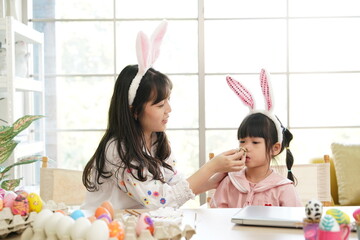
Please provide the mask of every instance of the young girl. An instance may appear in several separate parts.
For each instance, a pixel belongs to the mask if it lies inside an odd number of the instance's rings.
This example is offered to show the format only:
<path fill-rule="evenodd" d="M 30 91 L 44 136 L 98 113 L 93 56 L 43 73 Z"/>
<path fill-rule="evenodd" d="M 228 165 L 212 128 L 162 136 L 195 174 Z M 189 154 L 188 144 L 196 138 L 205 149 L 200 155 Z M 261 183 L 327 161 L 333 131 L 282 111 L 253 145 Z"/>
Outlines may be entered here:
<path fill-rule="evenodd" d="M 217 156 L 205 164 L 189 178 L 184 178 L 174 167 L 175 159 L 172 153 L 165 131 L 171 109 L 169 101 L 172 85 L 167 76 L 150 67 L 157 57 L 152 58 L 151 54 L 159 55 L 157 49 L 150 49 L 158 47 L 164 32 L 162 28 L 167 25 L 162 24 L 154 34 L 150 43 L 145 43 L 147 40 L 141 32 L 138 36 L 138 43 L 143 46 L 137 46 L 138 52 L 138 65 L 130 65 L 124 68 L 117 78 L 109 109 L 108 124 L 106 131 L 93 156 L 85 167 L 83 175 L 83 182 L 88 191 L 85 202 L 81 208 L 93 210 L 105 201 L 110 201 L 115 209 L 138 208 L 156 208 L 166 206 L 179 207 L 189 199 L 193 199 L 195 195 L 217 187 L 221 179 L 215 179 L 211 178 L 216 172 L 238 171 L 244 166 L 239 160 L 242 154 L 233 149 Z M 148 61 L 142 58 L 153 59 Z"/>
<path fill-rule="evenodd" d="M 260 77 L 263 93 L 266 99 L 267 111 L 254 111 L 254 102 L 250 93 L 238 82 L 230 77 L 227 77 L 227 81 L 232 90 L 242 99 L 244 103 L 250 107 L 251 112 L 242 122 L 238 130 L 237 136 L 239 140 L 240 148 L 239 152 L 243 154 L 241 161 L 245 162 L 246 167 L 240 171 L 235 173 L 229 173 L 227 177 L 222 180 L 215 193 L 210 204 L 211 207 L 227 208 L 241 208 L 249 205 L 268 206 L 302 206 L 294 186 L 294 177 L 291 171 L 293 163 L 293 157 L 289 149 L 289 145 L 293 137 L 291 133 L 288 129 L 284 128 L 276 116 L 271 112 L 272 108 L 272 104 L 266 71 L 262 69 Z M 277 173 L 270 167 L 270 163 L 273 158 L 281 153 L 286 148 L 286 163 L 288 170 L 288 180 Z"/>

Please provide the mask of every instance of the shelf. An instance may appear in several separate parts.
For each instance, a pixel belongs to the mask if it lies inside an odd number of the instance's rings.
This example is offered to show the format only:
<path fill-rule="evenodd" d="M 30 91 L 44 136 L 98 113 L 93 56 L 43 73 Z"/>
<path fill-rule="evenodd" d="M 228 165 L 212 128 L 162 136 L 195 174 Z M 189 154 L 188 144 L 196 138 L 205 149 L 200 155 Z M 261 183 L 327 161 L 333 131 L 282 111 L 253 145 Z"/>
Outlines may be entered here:
<path fill-rule="evenodd" d="M 5 18 L 0 18 L 0 40 L 5 38 L 6 27 L 7 25 L 12 27 L 12 31 L 14 32 L 16 41 L 24 41 L 28 43 L 35 43 L 42 44 L 43 42 L 43 34 L 18 21 L 16 20 L 12 17 L 7 17 Z"/>
<path fill-rule="evenodd" d="M 0 86 L 1 96 L 6 99 L 1 106 L 1 118 L 6 119 L 9 123 L 13 123 L 18 119 L 20 115 L 45 115 L 44 108 L 45 87 L 44 86 L 44 39 L 43 34 L 33 29 L 32 26 L 25 25 L 12 17 L 0 18 L 0 40 L 2 43 L 2 47 L 6 48 L 6 57 L 5 59 L 7 68 L 4 75 L 0 76 Z M 34 125 L 31 132 L 27 131 L 21 136 L 16 136 L 22 138 L 21 142 L 17 145 L 12 154 L 7 161 L 7 164 L 12 164 L 27 156 L 38 155 L 45 155 L 45 131 L 44 120 L 38 124 Z M 16 66 L 16 42 L 21 41 L 26 43 L 28 50 L 33 57 L 27 59 L 27 65 L 32 70 L 31 73 L 36 72 L 38 76 L 28 75 L 23 75 L 27 77 L 17 77 L 20 73 Z M 26 168 L 14 168 L 9 173 L 13 178 L 24 177 L 23 184 L 34 184 L 36 180 L 35 171 L 35 165 L 31 165 Z M 34 132 L 36 132 L 36 139 L 34 133 Z"/>

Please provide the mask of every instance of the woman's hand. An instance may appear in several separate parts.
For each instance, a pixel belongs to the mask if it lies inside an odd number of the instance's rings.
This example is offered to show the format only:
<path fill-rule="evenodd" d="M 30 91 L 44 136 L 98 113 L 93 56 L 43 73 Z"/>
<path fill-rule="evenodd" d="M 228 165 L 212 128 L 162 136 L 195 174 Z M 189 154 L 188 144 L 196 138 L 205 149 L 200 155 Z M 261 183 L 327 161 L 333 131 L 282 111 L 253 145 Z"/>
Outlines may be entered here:
<path fill-rule="evenodd" d="M 209 164 L 209 168 L 214 172 L 212 173 L 223 172 L 230 172 L 239 171 L 245 167 L 245 158 L 246 158 L 244 149 L 240 149 L 240 151 L 237 149 L 233 149 L 228 151 L 227 151 L 220 154 L 211 159 L 207 164 Z"/>
<path fill-rule="evenodd" d="M 201 168 L 188 178 L 189 186 L 192 190 L 195 195 L 199 194 L 210 189 L 216 188 L 222 178 L 225 177 L 225 173 L 228 172 L 239 171 L 244 168 L 245 164 L 244 150 L 233 149 L 220 154 L 216 156 L 209 161 L 204 164 Z M 215 173 L 220 173 L 214 176 L 216 178 L 210 179 Z"/>

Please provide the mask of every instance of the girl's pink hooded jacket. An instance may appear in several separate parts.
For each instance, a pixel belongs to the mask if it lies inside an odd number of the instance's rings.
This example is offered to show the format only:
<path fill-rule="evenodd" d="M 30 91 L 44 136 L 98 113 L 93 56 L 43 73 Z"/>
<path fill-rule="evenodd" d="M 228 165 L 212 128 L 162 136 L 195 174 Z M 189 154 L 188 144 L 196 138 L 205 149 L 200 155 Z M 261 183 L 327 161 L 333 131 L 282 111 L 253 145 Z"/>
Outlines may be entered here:
<path fill-rule="evenodd" d="M 245 174 L 245 169 L 238 172 L 230 172 L 222 181 L 218 187 L 210 203 L 210 207 L 225 208 L 241 208 L 249 205 L 266 206 L 288 206 L 295 207 L 302 206 L 300 199 L 295 189 L 293 182 L 286 178 L 285 178 L 272 170 L 271 174 L 263 180 L 258 183 L 252 183 L 247 180 Z"/>

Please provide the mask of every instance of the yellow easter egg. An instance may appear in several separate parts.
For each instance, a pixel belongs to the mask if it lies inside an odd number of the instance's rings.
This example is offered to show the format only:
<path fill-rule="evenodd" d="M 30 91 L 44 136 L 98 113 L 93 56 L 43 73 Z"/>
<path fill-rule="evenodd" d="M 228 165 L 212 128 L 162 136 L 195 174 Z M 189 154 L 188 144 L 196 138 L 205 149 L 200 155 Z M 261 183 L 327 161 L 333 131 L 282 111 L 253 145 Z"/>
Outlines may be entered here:
<path fill-rule="evenodd" d="M 333 216 L 338 223 L 339 224 L 349 224 L 350 222 L 350 217 L 344 212 L 340 210 L 336 209 L 330 209 L 326 211 L 326 214 Z"/>
<path fill-rule="evenodd" d="M 42 210 L 43 206 L 43 202 L 41 198 L 38 194 L 34 193 L 30 193 L 27 198 L 29 203 L 29 208 L 30 212 L 35 212 L 39 213 Z"/>

